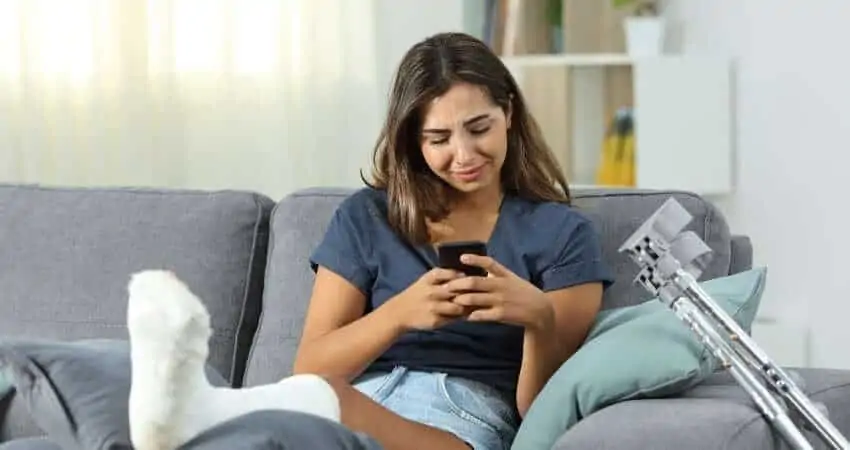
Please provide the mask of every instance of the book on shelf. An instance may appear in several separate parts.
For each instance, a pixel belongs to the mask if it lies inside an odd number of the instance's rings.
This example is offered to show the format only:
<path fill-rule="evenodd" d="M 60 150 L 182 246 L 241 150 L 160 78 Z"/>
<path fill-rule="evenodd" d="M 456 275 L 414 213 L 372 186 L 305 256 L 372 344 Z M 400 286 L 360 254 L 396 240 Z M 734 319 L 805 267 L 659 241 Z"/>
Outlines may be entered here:
<path fill-rule="evenodd" d="M 625 37 L 622 20 L 628 15 L 627 11 L 615 7 L 607 0 L 486 0 L 484 27 L 482 34 L 487 44 L 500 56 L 506 57 L 530 54 L 618 54 L 625 52 Z"/>
<path fill-rule="evenodd" d="M 502 56 L 511 56 L 527 53 L 550 53 L 554 50 L 558 50 L 551 41 L 560 41 L 560 29 L 562 0 L 538 0 L 527 2 L 520 0 L 487 0 L 483 34 L 485 42 L 498 54 Z"/>

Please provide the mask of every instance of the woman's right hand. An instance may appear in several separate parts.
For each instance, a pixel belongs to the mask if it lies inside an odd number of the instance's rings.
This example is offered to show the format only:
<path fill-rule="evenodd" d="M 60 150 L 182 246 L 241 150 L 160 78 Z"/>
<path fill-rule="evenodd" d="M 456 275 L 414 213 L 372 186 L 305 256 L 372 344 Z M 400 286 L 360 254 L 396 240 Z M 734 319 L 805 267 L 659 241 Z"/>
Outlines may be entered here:
<path fill-rule="evenodd" d="M 451 280 L 463 277 L 462 273 L 448 269 L 436 268 L 426 273 L 406 289 L 385 303 L 386 310 L 389 314 L 391 320 L 397 321 L 404 331 L 417 330 L 429 330 L 437 328 L 461 317 L 466 315 L 467 311 L 463 306 L 456 304 L 451 301 L 456 294 L 446 289 L 446 283 Z"/>

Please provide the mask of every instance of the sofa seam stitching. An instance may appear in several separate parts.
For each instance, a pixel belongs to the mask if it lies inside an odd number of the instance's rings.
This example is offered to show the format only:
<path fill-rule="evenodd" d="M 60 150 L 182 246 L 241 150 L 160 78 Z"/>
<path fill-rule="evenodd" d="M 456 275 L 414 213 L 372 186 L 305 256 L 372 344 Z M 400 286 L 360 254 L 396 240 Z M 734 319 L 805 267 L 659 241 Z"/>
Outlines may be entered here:
<path fill-rule="evenodd" d="M 826 387 L 818 391 L 811 391 L 808 395 L 808 396 L 813 397 L 813 396 L 823 394 L 836 389 L 846 388 L 846 387 L 850 386 L 850 383 L 842 383 L 842 384 Z"/>

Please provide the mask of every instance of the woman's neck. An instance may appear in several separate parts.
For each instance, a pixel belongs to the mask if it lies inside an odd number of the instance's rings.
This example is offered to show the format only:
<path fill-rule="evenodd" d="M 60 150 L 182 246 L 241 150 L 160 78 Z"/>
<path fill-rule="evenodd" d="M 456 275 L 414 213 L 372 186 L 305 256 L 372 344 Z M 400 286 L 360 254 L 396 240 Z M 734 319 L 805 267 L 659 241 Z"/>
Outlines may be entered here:
<path fill-rule="evenodd" d="M 458 195 L 452 202 L 452 213 L 470 214 L 483 213 L 490 213 L 498 211 L 502 202 L 503 196 L 503 192 L 501 188 L 498 184 L 494 184 L 492 188 L 486 188 L 476 192 Z"/>
<path fill-rule="evenodd" d="M 449 241 L 472 240 L 488 241 L 495 227 L 500 210 L 503 195 L 500 188 L 497 184 L 495 189 L 483 189 L 476 193 L 458 195 L 451 200 L 452 204 L 450 214 L 439 221 L 427 223 L 432 244 Z"/>

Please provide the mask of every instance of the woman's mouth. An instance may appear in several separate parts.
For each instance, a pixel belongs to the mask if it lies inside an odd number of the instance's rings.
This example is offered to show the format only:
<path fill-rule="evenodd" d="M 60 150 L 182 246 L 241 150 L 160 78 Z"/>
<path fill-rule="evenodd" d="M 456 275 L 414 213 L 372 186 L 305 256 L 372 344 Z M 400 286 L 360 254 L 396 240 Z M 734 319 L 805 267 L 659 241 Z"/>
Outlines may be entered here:
<path fill-rule="evenodd" d="M 485 163 L 476 167 L 459 171 L 454 171 L 453 174 L 454 177 L 462 181 L 467 182 L 473 181 L 479 178 L 483 172 L 485 167 Z"/>

